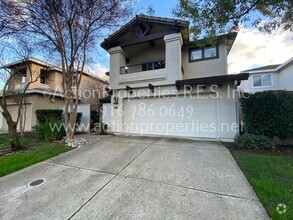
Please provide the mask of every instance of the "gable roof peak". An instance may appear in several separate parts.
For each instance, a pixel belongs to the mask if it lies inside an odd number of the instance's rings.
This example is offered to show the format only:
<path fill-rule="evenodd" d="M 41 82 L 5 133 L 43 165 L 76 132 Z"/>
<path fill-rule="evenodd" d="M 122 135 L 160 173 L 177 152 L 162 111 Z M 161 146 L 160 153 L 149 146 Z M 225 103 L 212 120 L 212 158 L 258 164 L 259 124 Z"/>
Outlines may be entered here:
<path fill-rule="evenodd" d="M 181 30 L 184 29 L 188 29 L 189 27 L 189 21 L 187 21 L 179 19 L 163 17 L 151 16 L 143 14 L 137 14 L 137 15 L 124 25 L 116 31 L 110 35 L 101 43 L 101 47 L 107 50 L 110 48 L 115 40 L 120 39 L 118 38 L 127 32 L 127 31 L 131 29 L 131 27 L 142 22 L 146 22 L 173 26 Z"/>

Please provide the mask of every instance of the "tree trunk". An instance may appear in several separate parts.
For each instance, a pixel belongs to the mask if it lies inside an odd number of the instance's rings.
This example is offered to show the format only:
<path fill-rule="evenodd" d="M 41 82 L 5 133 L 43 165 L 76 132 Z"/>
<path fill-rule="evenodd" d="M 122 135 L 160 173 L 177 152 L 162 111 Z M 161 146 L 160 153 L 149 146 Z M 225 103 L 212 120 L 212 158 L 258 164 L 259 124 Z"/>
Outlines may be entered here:
<path fill-rule="evenodd" d="M 10 140 L 11 150 L 14 151 L 25 149 L 25 147 L 24 146 L 20 144 L 19 137 L 17 131 L 17 125 L 14 121 L 8 123 L 9 131 L 9 136 Z"/>
<path fill-rule="evenodd" d="M 70 111 L 69 116 L 68 126 L 67 133 L 67 138 L 72 139 L 74 139 L 75 131 L 76 121 L 77 109 L 72 110 L 74 111 Z"/>
<path fill-rule="evenodd" d="M 10 146 L 12 151 L 15 151 L 25 149 L 25 147 L 24 146 L 20 144 L 19 137 L 17 131 L 17 123 L 14 121 L 13 120 L 10 113 L 8 112 L 7 108 L 6 108 L 2 106 L 3 111 L 2 114 L 3 116 L 6 120 L 8 126 L 8 130 L 10 142 Z"/>

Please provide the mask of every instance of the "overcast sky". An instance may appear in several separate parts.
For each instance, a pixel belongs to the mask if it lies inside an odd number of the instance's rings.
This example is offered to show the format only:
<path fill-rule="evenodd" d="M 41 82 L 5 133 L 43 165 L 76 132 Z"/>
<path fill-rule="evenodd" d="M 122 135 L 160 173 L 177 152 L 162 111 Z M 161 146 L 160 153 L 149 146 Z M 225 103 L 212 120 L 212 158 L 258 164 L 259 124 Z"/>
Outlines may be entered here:
<path fill-rule="evenodd" d="M 257 67 L 264 65 L 273 64 L 279 64 L 283 63 L 288 60 L 293 56 L 293 33 L 288 32 L 284 32 L 280 30 L 276 30 L 271 34 L 260 33 L 258 30 L 245 28 L 240 31 L 232 48 L 228 57 L 228 68 L 229 74 L 234 74 L 247 69 Z"/>

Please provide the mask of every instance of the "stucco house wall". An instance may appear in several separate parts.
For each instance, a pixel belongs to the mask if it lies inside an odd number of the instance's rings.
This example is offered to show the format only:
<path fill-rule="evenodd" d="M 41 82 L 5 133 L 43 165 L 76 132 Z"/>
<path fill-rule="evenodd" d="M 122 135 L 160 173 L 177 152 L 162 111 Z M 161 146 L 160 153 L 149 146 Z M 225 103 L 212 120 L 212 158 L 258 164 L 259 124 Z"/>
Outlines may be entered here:
<path fill-rule="evenodd" d="M 252 93 L 270 90 L 284 90 L 293 91 L 292 76 L 293 78 L 293 60 L 291 57 L 291 59 L 287 61 L 283 64 L 277 65 L 273 65 L 277 67 L 272 69 L 268 69 L 260 70 L 258 68 L 244 71 L 242 72 L 248 72 L 250 75 L 248 80 L 246 81 L 241 82 L 239 89 L 240 91 L 244 91 Z M 256 76 L 260 76 L 262 75 L 271 75 L 272 82 L 272 86 L 268 86 L 254 87 L 253 84 L 253 77 Z M 259 67 L 262 68 L 270 67 L 270 64 L 269 66 Z"/>
<path fill-rule="evenodd" d="M 293 62 L 291 62 L 288 66 L 280 70 L 278 77 L 278 88 L 280 89 L 284 89 L 289 91 L 293 91 L 293 84 L 292 80 L 293 74 Z"/>
<path fill-rule="evenodd" d="M 43 96 L 44 95 L 38 94 L 30 94 L 25 96 L 25 101 L 27 109 L 26 112 L 26 119 L 25 130 L 27 131 L 31 131 L 34 125 L 35 126 L 37 122 L 37 121 L 35 113 L 36 110 L 41 109 L 61 109 L 64 105 L 64 100 L 58 97 L 56 97 L 53 99 L 48 99 Z M 14 120 L 17 118 L 18 108 L 18 106 L 14 98 L 7 98 L 8 108 L 8 109 L 12 116 Z M 7 123 L 4 117 L 2 119 L 2 128 L 4 129 L 8 129 Z"/>
<path fill-rule="evenodd" d="M 218 47 L 219 56 L 218 58 L 203 60 L 192 62 L 189 61 L 189 50 L 193 48 L 191 47 L 183 47 L 182 56 L 182 64 L 184 69 L 184 73 L 183 77 L 184 79 L 188 79 L 198 77 L 205 77 L 221 75 L 227 75 L 227 49 L 226 45 L 222 44 L 219 44 Z"/>

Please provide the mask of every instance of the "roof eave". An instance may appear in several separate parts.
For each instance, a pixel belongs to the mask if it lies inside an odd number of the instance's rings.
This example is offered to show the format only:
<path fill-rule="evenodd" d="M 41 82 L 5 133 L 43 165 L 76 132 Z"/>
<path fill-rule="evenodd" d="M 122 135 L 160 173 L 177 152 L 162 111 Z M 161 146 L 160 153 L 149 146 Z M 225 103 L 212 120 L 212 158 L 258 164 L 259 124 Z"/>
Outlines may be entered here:
<path fill-rule="evenodd" d="M 189 26 L 189 22 L 187 21 L 180 20 L 176 19 L 172 19 L 149 16 L 141 15 L 136 15 L 136 16 L 118 30 L 112 34 L 107 38 L 100 44 L 103 49 L 107 50 L 111 48 L 111 40 L 112 42 L 117 39 L 118 39 L 119 36 L 125 32 L 133 25 L 139 22 L 140 22 L 139 19 L 143 20 L 147 20 L 153 23 L 157 23 L 169 25 L 176 25 L 182 29 L 188 28 Z M 156 20 L 156 19 L 160 19 L 161 20 Z"/>
<path fill-rule="evenodd" d="M 195 78 L 183 80 L 177 80 L 176 83 L 176 87 L 179 88 L 183 86 L 190 85 L 190 86 L 195 85 L 203 85 L 225 83 L 233 83 L 236 81 L 241 81 L 246 80 L 249 78 L 249 74 L 247 73 L 239 73 L 241 74 L 225 75 L 215 76 L 199 78 Z"/>

